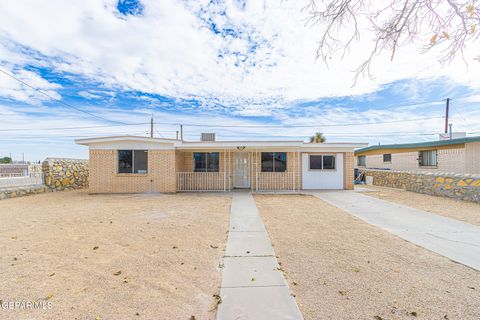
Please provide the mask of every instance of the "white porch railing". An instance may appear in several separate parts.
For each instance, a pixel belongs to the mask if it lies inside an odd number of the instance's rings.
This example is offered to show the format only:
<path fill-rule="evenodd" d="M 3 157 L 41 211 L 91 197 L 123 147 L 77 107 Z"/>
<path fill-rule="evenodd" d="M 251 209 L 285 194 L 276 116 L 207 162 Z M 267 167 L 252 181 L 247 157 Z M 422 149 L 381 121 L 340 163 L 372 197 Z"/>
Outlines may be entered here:
<path fill-rule="evenodd" d="M 297 185 L 298 183 L 298 175 L 294 172 L 255 172 L 255 191 L 298 191 Z"/>
<path fill-rule="evenodd" d="M 229 184 L 227 180 L 228 178 L 225 172 L 177 172 L 177 191 L 227 191 Z"/>
<path fill-rule="evenodd" d="M 20 186 L 35 185 L 43 185 L 43 173 L 33 173 L 24 176 L 20 176 L 16 173 L 9 174 L 11 175 L 3 174 L 0 178 L 0 188 L 16 187 Z"/>

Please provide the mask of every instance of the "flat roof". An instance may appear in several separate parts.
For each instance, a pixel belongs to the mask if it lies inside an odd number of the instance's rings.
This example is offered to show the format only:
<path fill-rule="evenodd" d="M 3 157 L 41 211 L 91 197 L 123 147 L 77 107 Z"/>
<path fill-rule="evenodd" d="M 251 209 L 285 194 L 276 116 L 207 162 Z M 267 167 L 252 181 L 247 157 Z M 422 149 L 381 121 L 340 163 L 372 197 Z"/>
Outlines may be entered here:
<path fill-rule="evenodd" d="M 302 140 L 245 140 L 205 141 L 184 141 L 175 139 L 155 138 L 139 136 L 124 135 L 122 136 L 117 136 L 97 137 L 80 139 L 76 139 L 75 143 L 88 146 L 103 143 L 124 141 L 150 143 L 155 144 L 167 144 L 178 149 L 195 149 L 218 148 L 234 148 L 243 147 L 247 148 L 278 147 L 290 147 L 306 149 L 317 149 L 340 148 L 355 148 L 364 147 L 368 145 L 367 143 L 355 142 L 340 142 L 318 143 L 307 143 Z"/>
<path fill-rule="evenodd" d="M 470 142 L 480 142 L 480 136 L 474 136 L 476 137 L 456 138 L 457 139 L 441 140 L 424 142 L 414 143 L 399 144 L 379 145 L 371 146 L 355 150 L 355 154 L 362 153 L 367 151 L 387 149 L 399 149 L 422 148 L 426 148 L 443 146 L 454 145 L 462 144 Z"/>

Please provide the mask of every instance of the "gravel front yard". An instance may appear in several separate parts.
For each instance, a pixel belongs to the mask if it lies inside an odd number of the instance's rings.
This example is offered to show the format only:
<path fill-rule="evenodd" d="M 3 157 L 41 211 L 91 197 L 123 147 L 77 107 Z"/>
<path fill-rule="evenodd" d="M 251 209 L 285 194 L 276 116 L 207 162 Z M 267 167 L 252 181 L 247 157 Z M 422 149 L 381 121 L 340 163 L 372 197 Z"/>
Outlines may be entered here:
<path fill-rule="evenodd" d="M 255 195 L 256 201 L 279 260 L 305 319 L 371 319 L 375 320 L 410 319 L 480 319 L 480 273 L 403 240 L 351 216 L 343 211 L 312 196 L 300 195 Z"/>
<path fill-rule="evenodd" d="M 447 198 L 434 196 L 397 189 L 368 185 L 370 186 L 357 186 L 358 190 L 368 191 L 363 194 L 377 198 L 401 204 L 429 212 L 444 216 L 480 226 L 480 204 L 471 202 L 458 200 Z"/>
<path fill-rule="evenodd" d="M 0 298 L 4 305 L 11 301 L 43 301 L 51 303 L 51 310 L 5 310 L 0 307 L 0 319 L 106 319 L 194 319 L 214 319 L 215 298 L 221 278 L 221 271 L 218 267 L 226 241 L 230 206 L 230 196 L 222 194 L 130 195 L 88 195 L 83 192 L 59 192 L 0 201 Z"/>

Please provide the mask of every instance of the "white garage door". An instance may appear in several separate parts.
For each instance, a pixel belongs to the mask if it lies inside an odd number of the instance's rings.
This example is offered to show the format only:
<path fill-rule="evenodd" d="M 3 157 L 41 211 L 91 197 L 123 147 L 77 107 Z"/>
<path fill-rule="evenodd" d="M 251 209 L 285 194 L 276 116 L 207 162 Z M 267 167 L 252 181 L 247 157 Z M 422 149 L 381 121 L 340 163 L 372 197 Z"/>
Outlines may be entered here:
<path fill-rule="evenodd" d="M 344 189 L 343 182 L 343 153 L 329 154 L 334 156 L 334 169 L 330 169 L 332 158 L 330 158 L 323 160 L 320 154 L 302 154 L 302 181 L 303 189 Z M 310 169 L 310 156 L 316 156 L 313 162 L 314 169 Z M 323 169 L 324 164 L 327 169 Z"/>

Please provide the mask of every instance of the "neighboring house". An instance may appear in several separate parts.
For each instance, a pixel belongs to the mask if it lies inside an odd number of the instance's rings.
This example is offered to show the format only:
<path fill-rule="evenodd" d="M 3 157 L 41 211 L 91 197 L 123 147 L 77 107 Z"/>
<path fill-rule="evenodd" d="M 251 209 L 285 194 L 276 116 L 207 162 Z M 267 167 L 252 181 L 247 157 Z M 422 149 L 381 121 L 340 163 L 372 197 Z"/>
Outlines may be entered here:
<path fill-rule="evenodd" d="M 382 169 L 401 170 L 412 170 L 464 173 L 480 173 L 480 136 L 476 137 L 462 138 L 416 143 L 384 145 L 372 146 L 356 150 L 355 154 L 356 168 Z"/>
<path fill-rule="evenodd" d="M 201 135 L 212 141 L 189 141 L 131 136 L 117 136 L 76 140 L 77 144 L 89 146 L 90 170 L 89 187 L 91 193 L 128 193 L 194 191 L 228 191 L 234 188 L 247 188 L 253 191 L 266 191 L 275 190 L 296 191 L 302 189 L 353 189 L 354 149 L 367 145 L 362 143 L 306 143 L 302 141 L 215 141 L 214 135 Z"/>

